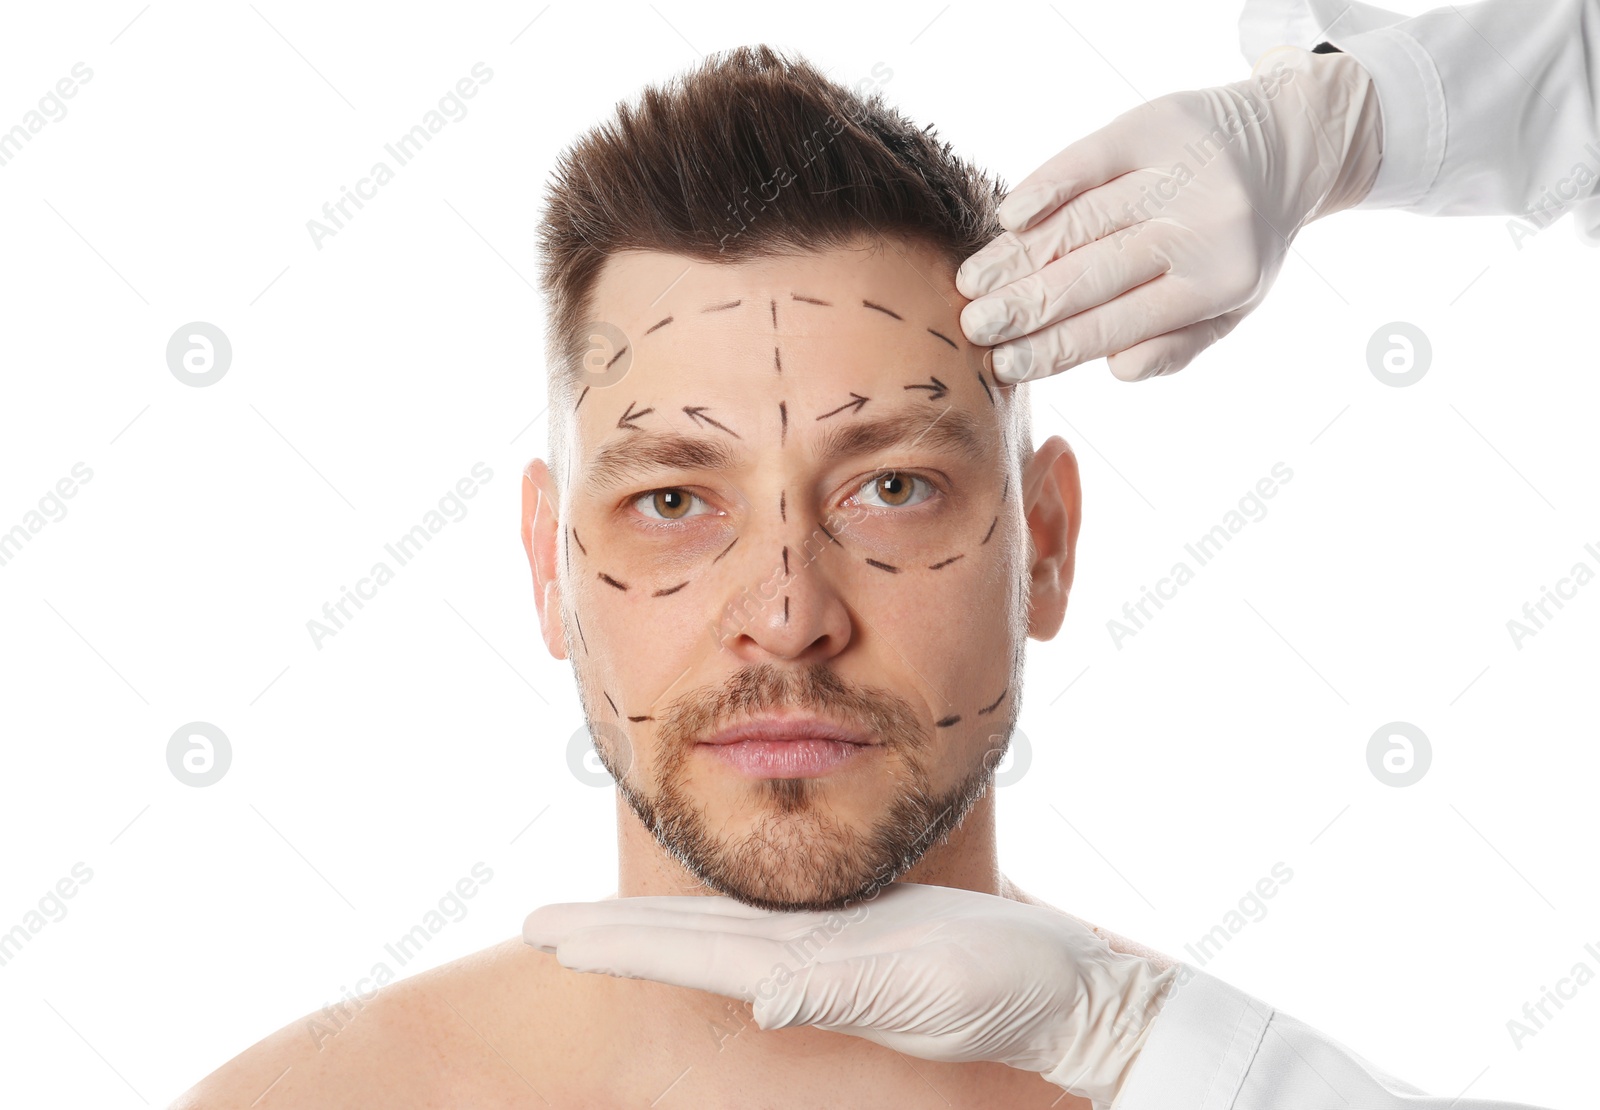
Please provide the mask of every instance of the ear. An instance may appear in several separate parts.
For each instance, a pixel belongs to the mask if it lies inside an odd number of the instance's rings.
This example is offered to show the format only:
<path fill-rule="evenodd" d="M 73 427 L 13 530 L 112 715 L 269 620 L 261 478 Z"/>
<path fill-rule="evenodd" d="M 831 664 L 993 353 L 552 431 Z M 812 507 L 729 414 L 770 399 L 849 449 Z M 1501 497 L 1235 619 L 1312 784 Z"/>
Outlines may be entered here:
<path fill-rule="evenodd" d="M 1024 469 L 1022 480 L 1023 505 L 1034 550 L 1030 573 L 1029 636 L 1046 641 L 1054 637 L 1062 625 L 1075 570 L 1075 549 L 1081 521 L 1081 491 L 1077 461 L 1071 447 L 1059 436 L 1052 436 L 1034 452 Z"/>
<path fill-rule="evenodd" d="M 561 616 L 557 549 L 560 527 L 556 511 L 559 504 L 553 478 L 543 460 L 533 459 L 523 472 L 521 534 L 532 572 L 536 604 L 543 637 L 552 656 L 558 659 L 567 659 L 567 648 Z"/>

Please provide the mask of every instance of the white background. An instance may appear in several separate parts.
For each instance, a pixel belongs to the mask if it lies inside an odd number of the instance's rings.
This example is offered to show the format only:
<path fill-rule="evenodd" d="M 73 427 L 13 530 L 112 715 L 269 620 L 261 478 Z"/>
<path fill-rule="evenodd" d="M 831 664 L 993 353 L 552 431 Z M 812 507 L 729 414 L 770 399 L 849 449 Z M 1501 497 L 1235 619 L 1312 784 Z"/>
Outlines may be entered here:
<path fill-rule="evenodd" d="M 38 1107 L 160 1105 L 266 1034 L 338 998 L 480 860 L 494 875 L 403 975 L 514 936 L 532 907 L 614 891 L 613 790 L 585 785 L 568 769 L 567 741 L 582 724 L 569 667 L 543 650 L 518 533 L 518 472 L 546 446 L 533 235 L 543 183 L 558 150 L 624 98 L 724 47 L 761 41 L 796 49 L 849 85 L 888 65 L 887 99 L 1014 184 L 1052 152 L 1149 96 L 1243 78 L 1233 3 L 597 6 L 345 7 L 278 1 L 208 4 L 133 3 L 7 6 L 0 29 L 0 130 L 17 123 L 78 61 L 94 71 L 67 108 L 0 170 L 0 279 L 3 298 L 0 531 L 15 525 L 79 461 L 94 476 L 0 573 L 4 664 L 0 931 L 17 924 L 78 861 L 94 876 L 0 973 L 0 1103 Z M 1504 218 L 1432 219 L 1384 212 L 1344 214 L 1305 230 L 1264 308 L 1177 377 L 1124 385 L 1097 362 L 1035 387 L 1036 441 L 1061 433 L 1079 452 L 1086 498 L 1076 583 L 1062 635 L 1031 646 L 1022 719 L 1033 763 L 1001 796 L 1002 863 L 1025 890 L 1179 957 L 1280 861 L 1294 877 L 1207 967 L 1430 1091 L 1571 1107 L 1592 1103 L 1600 983 L 1590 984 L 1518 1050 L 1505 1025 L 1600 943 L 1595 867 L 1597 584 L 1518 650 L 1505 624 L 1600 542 L 1594 467 L 1596 263 L 1565 220 L 1516 248 Z M 494 477 L 428 548 L 319 651 L 305 626 L 481 460 Z M 1138 636 L 1114 647 L 1106 625 L 1281 460 L 1294 479 Z M 305 227 L 480 60 L 494 75 L 450 126 L 319 251 Z M 213 322 L 232 339 L 232 368 L 210 388 L 182 385 L 165 365 L 167 339 L 189 321 Z M 1366 364 L 1368 338 L 1391 320 L 1415 323 L 1432 339 L 1433 367 L 1408 389 L 1380 384 Z M 167 739 L 189 721 L 214 723 L 230 738 L 233 765 L 216 786 L 185 786 L 167 769 Z M 1433 764 L 1414 787 L 1385 786 L 1367 767 L 1368 737 L 1398 719 L 1427 733 Z"/>

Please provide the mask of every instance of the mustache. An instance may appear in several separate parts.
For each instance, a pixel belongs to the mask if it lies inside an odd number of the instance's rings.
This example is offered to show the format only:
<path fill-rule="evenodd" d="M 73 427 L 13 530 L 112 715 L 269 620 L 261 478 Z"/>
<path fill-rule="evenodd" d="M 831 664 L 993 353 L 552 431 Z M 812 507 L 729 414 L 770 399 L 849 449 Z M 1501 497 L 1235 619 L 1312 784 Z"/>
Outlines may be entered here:
<path fill-rule="evenodd" d="M 777 710 L 799 710 L 851 723 L 878 736 L 887 748 L 917 751 L 927 748 L 930 734 L 913 706 L 901 696 L 883 688 L 851 685 L 827 664 L 813 663 L 798 669 L 771 663 L 757 663 L 741 669 L 726 684 L 691 689 L 657 713 L 657 737 L 669 750 L 684 751 L 706 735 L 727 724 Z"/>

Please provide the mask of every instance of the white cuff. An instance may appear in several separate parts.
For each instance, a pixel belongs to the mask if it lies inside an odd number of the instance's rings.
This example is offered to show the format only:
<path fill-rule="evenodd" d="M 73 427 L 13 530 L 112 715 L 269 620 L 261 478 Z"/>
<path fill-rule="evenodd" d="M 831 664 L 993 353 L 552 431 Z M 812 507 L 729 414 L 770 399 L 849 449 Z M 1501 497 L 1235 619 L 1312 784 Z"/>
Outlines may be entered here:
<path fill-rule="evenodd" d="M 1186 963 L 1181 965 L 1173 990 L 1153 1022 L 1142 1050 L 1130 1069 L 1113 1110 L 1231 1110 L 1275 1009 L 1216 977 Z"/>
<path fill-rule="evenodd" d="M 1447 119 L 1445 92 L 1433 59 L 1412 36 L 1397 28 L 1388 27 L 1327 40 L 1358 61 L 1372 78 L 1382 116 L 1383 136 L 1382 158 L 1373 187 L 1357 208 L 1407 207 L 1420 203 L 1434 187 L 1444 160 Z"/>

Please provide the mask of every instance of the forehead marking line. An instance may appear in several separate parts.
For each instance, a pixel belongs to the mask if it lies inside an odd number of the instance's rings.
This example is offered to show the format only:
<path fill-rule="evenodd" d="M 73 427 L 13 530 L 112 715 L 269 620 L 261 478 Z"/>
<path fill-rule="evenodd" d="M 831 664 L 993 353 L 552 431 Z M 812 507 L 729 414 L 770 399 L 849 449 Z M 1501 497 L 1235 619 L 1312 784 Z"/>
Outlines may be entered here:
<path fill-rule="evenodd" d="M 640 430 L 630 422 L 654 411 L 654 408 L 647 408 L 637 412 L 632 411 L 634 402 L 630 400 L 626 410 L 618 419 L 616 427 L 620 429 Z"/>
<path fill-rule="evenodd" d="M 690 417 L 692 421 L 698 423 L 702 421 L 728 433 L 736 438 L 742 438 L 736 432 L 703 413 L 707 406 L 683 406 L 682 411 Z"/>

